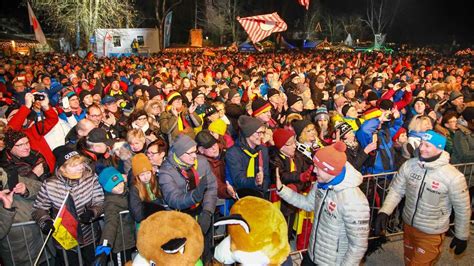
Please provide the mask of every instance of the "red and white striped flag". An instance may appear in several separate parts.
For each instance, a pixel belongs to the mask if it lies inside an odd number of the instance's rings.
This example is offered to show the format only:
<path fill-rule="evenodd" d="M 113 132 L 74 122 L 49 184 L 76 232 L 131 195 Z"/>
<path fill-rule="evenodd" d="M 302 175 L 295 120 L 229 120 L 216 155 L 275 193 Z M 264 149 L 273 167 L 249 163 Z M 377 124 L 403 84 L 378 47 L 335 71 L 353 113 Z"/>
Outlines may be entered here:
<path fill-rule="evenodd" d="M 27 2 L 27 6 L 30 24 L 33 27 L 35 35 L 36 40 L 41 44 L 45 44 L 47 43 L 46 38 L 36 17 L 29 3 L 30 2 Z"/>
<path fill-rule="evenodd" d="M 274 13 L 254 16 L 241 18 L 237 16 L 237 19 L 242 26 L 248 34 L 252 42 L 256 43 L 262 40 L 267 37 L 272 33 L 285 31 L 287 28 L 286 22 L 282 20 L 276 12 Z"/>
<path fill-rule="evenodd" d="M 309 8 L 310 0 L 297 0 L 299 4 L 305 7 L 307 11 Z"/>

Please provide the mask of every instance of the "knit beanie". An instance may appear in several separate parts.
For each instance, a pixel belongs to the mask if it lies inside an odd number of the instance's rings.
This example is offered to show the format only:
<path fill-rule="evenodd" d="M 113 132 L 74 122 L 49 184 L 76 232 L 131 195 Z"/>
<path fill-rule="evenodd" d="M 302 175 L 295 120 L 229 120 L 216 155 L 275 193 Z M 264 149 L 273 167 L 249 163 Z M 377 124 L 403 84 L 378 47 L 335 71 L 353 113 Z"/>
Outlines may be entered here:
<path fill-rule="evenodd" d="M 262 98 L 257 98 L 254 101 L 253 100 L 251 105 L 252 109 L 252 116 L 255 117 L 266 112 L 271 110 L 272 107 L 270 103 Z"/>
<path fill-rule="evenodd" d="M 167 104 L 170 105 L 171 105 L 174 100 L 178 99 L 182 99 L 182 95 L 178 92 L 175 91 L 170 93 L 167 96 L 166 101 L 167 99 Z"/>
<path fill-rule="evenodd" d="M 450 93 L 449 100 L 449 101 L 453 101 L 458 98 L 461 97 L 463 97 L 463 94 L 461 92 L 457 91 L 453 91 Z"/>
<path fill-rule="evenodd" d="M 421 97 L 417 97 L 413 102 L 413 107 L 416 103 L 416 102 L 420 101 L 424 103 L 426 106 L 426 102 L 425 98 Z"/>
<path fill-rule="evenodd" d="M 133 176 L 137 176 L 144 172 L 148 171 L 152 171 L 153 167 L 147 156 L 143 153 L 139 153 L 132 157 L 132 172 Z"/>
<path fill-rule="evenodd" d="M 195 141 L 197 142 L 197 146 L 202 147 L 206 149 L 211 148 L 217 141 L 217 139 L 208 131 L 210 130 L 201 130 L 196 136 Z"/>
<path fill-rule="evenodd" d="M 295 120 L 292 122 L 292 126 L 294 130 L 297 137 L 299 138 L 301 135 L 301 134 L 306 127 L 312 124 L 312 122 L 304 119 L 305 120 Z"/>
<path fill-rule="evenodd" d="M 267 94 L 267 98 L 269 99 L 273 96 L 275 95 L 279 95 L 280 93 L 280 91 L 276 89 L 272 88 L 270 89 L 269 90 Z"/>
<path fill-rule="evenodd" d="M 392 141 L 396 142 L 401 134 L 406 133 L 406 129 L 404 127 L 400 127 L 400 128 L 395 134 L 392 138 Z"/>
<path fill-rule="evenodd" d="M 80 154 L 75 150 L 75 149 L 66 145 L 65 145 L 57 147 L 53 151 L 53 155 L 54 155 L 56 159 L 56 163 L 55 167 L 56 169 L 62 166 L 66 161 L 75 156 Z"/>
<path fill-rule="evenodd" d="M 224 136 L 227 130 L 227 125 L 223 120 L 219 118 L 220 119 L 214 120 L 216 121 L 211 122 L 208 128 L 209 130 L 218 134 L 221 136 Z"/>
<path fill-rule="evenodd" d="M 347 113 L 352 106 L 351 104 L 345 104 L 342 108 L 342 110 L 341 111 L 343 116 L 346 116 Z"/>
<path fill-rule="evenodd" d="M 446 143 L 446 138 L 440 134 L 432 130 L 429 130 L 424 133 L 421 139 L 430 143 L 440 150 L 444 150 Z"/>
<path fill-rule="evenodd" d="M 299 101 L 303 101 L 301 97 L 297 95 L 292 93 L 288 93 L 287 98 L 287 102 L 289 107 L 290 107 Z"/>
<path fill-rule="evenodd" d="M 99 182 L 102 187 L 106 192 L 111 193 L 113 188 L 122 182 L 124 182 L 124 179 L 122 175 L 116 168 L 112 167 L 108 167 L 104 169 L 103 169 L 101 173 L 99 174 L 98 179 Z"/>
<path fill-rule="evenodd" d="M 338 129 L 340 133 L 340 137 L 342 138 L 348 133 L 354 129 L 349 125 L 349 124 L 345 122 L 340 122 L 335 128 L 337 131 Z"/>
<path fill-rule="evenodd" d="M 357 88 L 357 86 L 351 83 L 347 83 L 344 88 L 344 93 L 348 92 L 349 91 L 354 90 L 354 92 Z"/>
<path fill-rule="evenodd" d="M 7 150 L 11 150 L 14 146 L 16 143 L 16 142 L 25 137 L 27 137 L 25 133 L 24 132 L 11 129 L 10 129 L 5 132 L 4 141 L 6 151 Z"/>
<path fill-rule="evenodd" d="M 240 97 L 240 95 L 238 91 L 235 89 L 231 89 L 228 94 L 228 100 L 230 100 L 235 96 L 236 96 L 238 93 Z"/>
<path fill-rule="evenodd" d="M 82 103 L 85 97 L 89 95 L 93 96 L 92 95 L 92 93 L 90 91 L 86 90 L 82 90 L 79 94 L 80 102 Z"/>
<path fill-rule="evenodd" d="M 327 173 L 334 176 L 338 175 L 342 170 L 347 160 L 346 152 L 346 146 L 343 142 L 339 141 L 331 145 L 321 148 L 316 152 L 313 158 L 313 163 L 314 161 L 315 166 Z"/>
<path fill-rule="evenodd" d="M 183 134 L 179 134 L 175 139 L 170 149 L 177 157 L 179 157 L 185 153 L 191 148 L 195 146 L 197 146 L 197 144 L 192 138 L 187 135 Z"/>
<path fill-rule="evenodd" d="M 316 114 L 314 120 L 315 121 L 316 121 L 320 120 L 324 118 L 329 121 L 330 119 L 329 114 L 326 107 L 325 106 L 321 106 L 316 110 Z"/>
<path fill-rule="evenodd" d="M 263 122 L 256 118 L 244 115 L 243 115 L 238 118 L 238 125 L 244 137 L 249 137 L 253 134 L 261 127 L 264 125 Z"/>
<path fill-rule="evenodd" d="M 336 94 L 338 94 L 344 91 L 345 86 L 343 86 L 345 85 L 341 83 L 337 83 L 335 87 L 336 91 Z"/>
<path fill-rule="evenodd" d="M 281 149 L 291 137 L 295 136 L 295 133 L 292 131 L 288 129 L 277 128 L 273 133 L 273 140 L 276 148 Z"/>
<path fill-rule="evenodd" d="M 203 95 L 205 97 L 204 91 L 203 93 L 200 89 L 196 88 L 192 90 L 192 98 L 193 100 L 197 98 L 198 96 Z"/>
<path fill-rule="evenodd" d="M 393 108 L 394 104 L 391 100 L 386 99 L 382 99 L 384 100 L 381 100 L 379 104 L 379 108 L 382 110 L 391 110 Z"/>
<path fill-rule="evenodd" d="M 368 94 L 367 99 L 368 102 L 373 101 L 377 101 L 378 99 L 378 97 L 376 93 L 372 91 L 371 90 Z"/>

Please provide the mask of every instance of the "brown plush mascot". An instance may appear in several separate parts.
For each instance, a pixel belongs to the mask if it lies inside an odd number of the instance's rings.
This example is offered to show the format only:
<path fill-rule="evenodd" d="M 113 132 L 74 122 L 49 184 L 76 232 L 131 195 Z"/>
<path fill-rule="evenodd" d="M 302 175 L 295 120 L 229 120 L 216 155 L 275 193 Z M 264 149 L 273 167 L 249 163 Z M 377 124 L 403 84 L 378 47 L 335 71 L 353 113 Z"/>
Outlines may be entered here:
<path fill-rule="evenodd" d="M 159 266 L 163 265 L 202 265 L 200 258 L 203 251 L 204 243 L 203 237 L 200 226 L 192 217 L 187 214 L 175 211 L 160 211 L 150 216 L 141 222 L 137 237 L 137 248 L 139 253 L 133 261 L 133 266 L 155 265 Z"/>

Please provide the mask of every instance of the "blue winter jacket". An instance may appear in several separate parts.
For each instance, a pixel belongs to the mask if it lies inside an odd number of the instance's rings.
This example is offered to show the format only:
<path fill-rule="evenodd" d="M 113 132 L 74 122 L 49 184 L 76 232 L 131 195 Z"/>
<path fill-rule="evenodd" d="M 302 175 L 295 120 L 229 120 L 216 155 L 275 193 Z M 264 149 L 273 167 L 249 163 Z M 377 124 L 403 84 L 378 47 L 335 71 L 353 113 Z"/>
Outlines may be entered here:
<path fill-rule="evenodd" d="M 268 148 L 262 145 L 257 146 L 255 150 L 250 149 L 243 138 L 239 138 L 236 142 L 226 153 L 225 159 L 226 167 L 226 179 L 237 189 L 245 188 L 254 189 L 265 193 L 268 190 L 270 182 L 270 176 L 269 161 Z M 262 186 L 257 186 L 254 177 L 247 178 L 247 169 L 250 159 L 250 158 L 243 150 L 244 146 L 249 152 L 254 153 L 260 151 L 263 158 L 264 181 Z M 258 155 L 255 159 L 255 174 L 257 174 L 259 169 L 259 159 Z"/>
<path fill-rule="evenodd" d="M 377 130 L 380 124 L 380 120 L 376 118 L 371 119 L 364 122 L 356 133 L 356 136 L 363 149 L 372 142 L 373 134 L 377 132 L 378 145 L 375 156 L 375 160 L 373 165 L 366 166 L 362 169 L 364 173 L 375 174 L 396 171 L 395 153 L 392 139 L 403 123 L 402 114 L 400 117 L 391 122 L 385 122 L 378 131 Z"/>

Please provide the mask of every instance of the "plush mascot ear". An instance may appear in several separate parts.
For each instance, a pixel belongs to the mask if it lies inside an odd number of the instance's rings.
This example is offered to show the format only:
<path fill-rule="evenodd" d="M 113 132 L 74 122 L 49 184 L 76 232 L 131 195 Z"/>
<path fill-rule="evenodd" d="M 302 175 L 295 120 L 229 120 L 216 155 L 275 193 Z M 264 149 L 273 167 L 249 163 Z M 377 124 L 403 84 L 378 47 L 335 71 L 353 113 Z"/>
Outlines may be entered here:
<path fill-rule="evenodd" d="M 224 217 L 217 219 L 215 223 L 214 222 L 214 226 L 226 225 L 231 224 L 237 224 L 241 226 L 245 231 L 248 235 L 250 232 L 250 227 L 246 220 L 239 214 L 232 214 L 232 215 Z"/>

